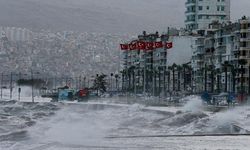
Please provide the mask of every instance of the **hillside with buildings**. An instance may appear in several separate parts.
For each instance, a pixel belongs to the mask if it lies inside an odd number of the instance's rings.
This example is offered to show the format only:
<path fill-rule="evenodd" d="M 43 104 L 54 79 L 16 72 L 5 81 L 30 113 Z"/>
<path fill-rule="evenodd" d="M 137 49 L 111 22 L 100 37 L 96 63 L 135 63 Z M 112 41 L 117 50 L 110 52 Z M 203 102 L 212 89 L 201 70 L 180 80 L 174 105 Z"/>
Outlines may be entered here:
<path fill-rule="evenodd" d="M 61 32 L 56 33 L 43 30 L 40 32 L 33 32 L 27 29 L 11 27 L 1 27 L 2 35 L 0 42 L 0 60 L 2 64 L 0 68 L 6 72 L 20 72 L 27 73 L 32 69 L 49 74 L 56 75 L 75 76 L 91 74 L 116 72 L 119 68 L 120 60 L 119 56 L 120 52 L 118 43 L 127 36 L 122 36 L 107 34 L 95 33 L 91 33 Z"/>

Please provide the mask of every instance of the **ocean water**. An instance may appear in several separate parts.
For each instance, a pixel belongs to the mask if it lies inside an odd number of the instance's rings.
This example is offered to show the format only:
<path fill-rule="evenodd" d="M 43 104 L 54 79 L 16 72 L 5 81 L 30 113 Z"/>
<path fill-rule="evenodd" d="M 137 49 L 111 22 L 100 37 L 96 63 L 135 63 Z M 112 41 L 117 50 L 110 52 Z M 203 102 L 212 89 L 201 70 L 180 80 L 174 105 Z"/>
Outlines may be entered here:
<path fill-rule="evenodd" d="M 166 136 L 169 135 L 189 135 L 212 134 L 243 134 L 247 133 L 250 126 L 250 107 L 248 106 L 234 108 L 216 113 L 206 111 L 202 109 L 200 101 L 197 97 L 189 97 L 189 102 L 183 107 L 174 108 L 168 107 L 158 108 L 160 107 L 147 107 L 139 104 L 127 105 L 121 105 L 105 103 L 85 103 L 77 104 L 55 103 L 34 103 L 11 101 L 0 101 L 0 150 L 65 150 L 100 149 L 149 149 L 164 149 L 175 150 L 182 149 L 189 150 L 212 149 L 217 150 L 240 149 L 247 150 L 250 148 L 248 144 L 250 140 L 250 136 L 224 136 L 212 137 L 206 136 L 198 137 L 192 136 L 188 137 Z M 235 128 L 235 125 L 241 127 L 242 129 Z M 159 138 L 155 135 L 165 135 Z"/>

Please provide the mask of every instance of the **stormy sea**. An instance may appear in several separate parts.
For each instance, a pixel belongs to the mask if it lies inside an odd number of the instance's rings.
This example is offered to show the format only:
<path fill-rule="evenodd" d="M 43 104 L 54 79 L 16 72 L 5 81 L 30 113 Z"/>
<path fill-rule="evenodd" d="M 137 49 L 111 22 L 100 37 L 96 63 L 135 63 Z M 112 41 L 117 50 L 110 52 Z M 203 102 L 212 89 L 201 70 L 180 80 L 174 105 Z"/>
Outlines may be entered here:
<path fill-rule="evenodd" d="M 101 102 L 71 103 L 53 103 L 49 102 L 37 103 L 4 100 L 0 100 L 0 150 L 68 150 L 103 149 L 128 149 L 135 150 L 139 149 L 144 150 L 159 149 L 180 150 L 178 149 L 191 150 L 209 149 L 216 150 L 234 150 L 238 149 L 240 150 L 249 149 L 249 144 L 250 137 L 245 134 L 249 134 L 250 124 L 250 106 L 240 106 L 228 109 L 218 112 L 205 111 L 198 97 L 192 97 L 188 97 L 189 101 L 184 106 L 174 107 L 151 107 L 140 104 L 121 104 L 113 103 L 105 99 Z M 226 136 L 205 136 L 205 135 L 224 134 Z"/>

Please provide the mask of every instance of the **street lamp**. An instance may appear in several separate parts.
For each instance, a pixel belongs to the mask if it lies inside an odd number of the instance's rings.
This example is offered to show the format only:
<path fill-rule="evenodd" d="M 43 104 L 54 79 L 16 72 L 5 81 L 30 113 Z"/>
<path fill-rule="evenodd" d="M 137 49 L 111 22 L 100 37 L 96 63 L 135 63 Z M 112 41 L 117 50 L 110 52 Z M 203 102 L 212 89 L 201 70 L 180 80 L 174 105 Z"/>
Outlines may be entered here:
<path fill-rule="evenodd" d="M 32 68 L 31 71 L 31 80 L 32 84 L 31 82 L 32 86 L 32 101 L 34 104 L 34 75 L 33 77 L 34 74 Z M 38 72 L 36 72 L 36 74 L 41 74 Z"/>
<path fill-rule="evenodd" d="M 1 98 L 2 100 L 3 90 L 2 92 L 3 88 L 3 72 L 1 75 Z"/>

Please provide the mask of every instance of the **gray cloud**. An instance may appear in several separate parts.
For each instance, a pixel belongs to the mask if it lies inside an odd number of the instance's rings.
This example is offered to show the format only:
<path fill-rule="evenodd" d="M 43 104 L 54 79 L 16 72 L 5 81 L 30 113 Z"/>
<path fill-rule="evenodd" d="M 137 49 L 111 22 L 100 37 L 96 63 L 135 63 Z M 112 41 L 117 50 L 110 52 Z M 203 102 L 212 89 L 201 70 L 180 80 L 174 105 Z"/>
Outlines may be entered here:
<path fill-rule="evenodd" d="M 67 30 L 85 31 L 92 32 L 102 32 L 121 33 L 128 32 L 137 33 L 143 30 L 153 31 L 157 30 L 164 31 L 170 26 L 183 27 L 185 16 L 184 14 L 185 8 L 184 4 L 186 0 L 111 0 L 0 0 L 0 25 L 5 26 L 12 26 L 25 27 L 35 29 Z M 248 9 L 250 2 L 249 0 L 232 0 L 232 20 L 235 20 L 244 15 L 250 15 Z"/>

